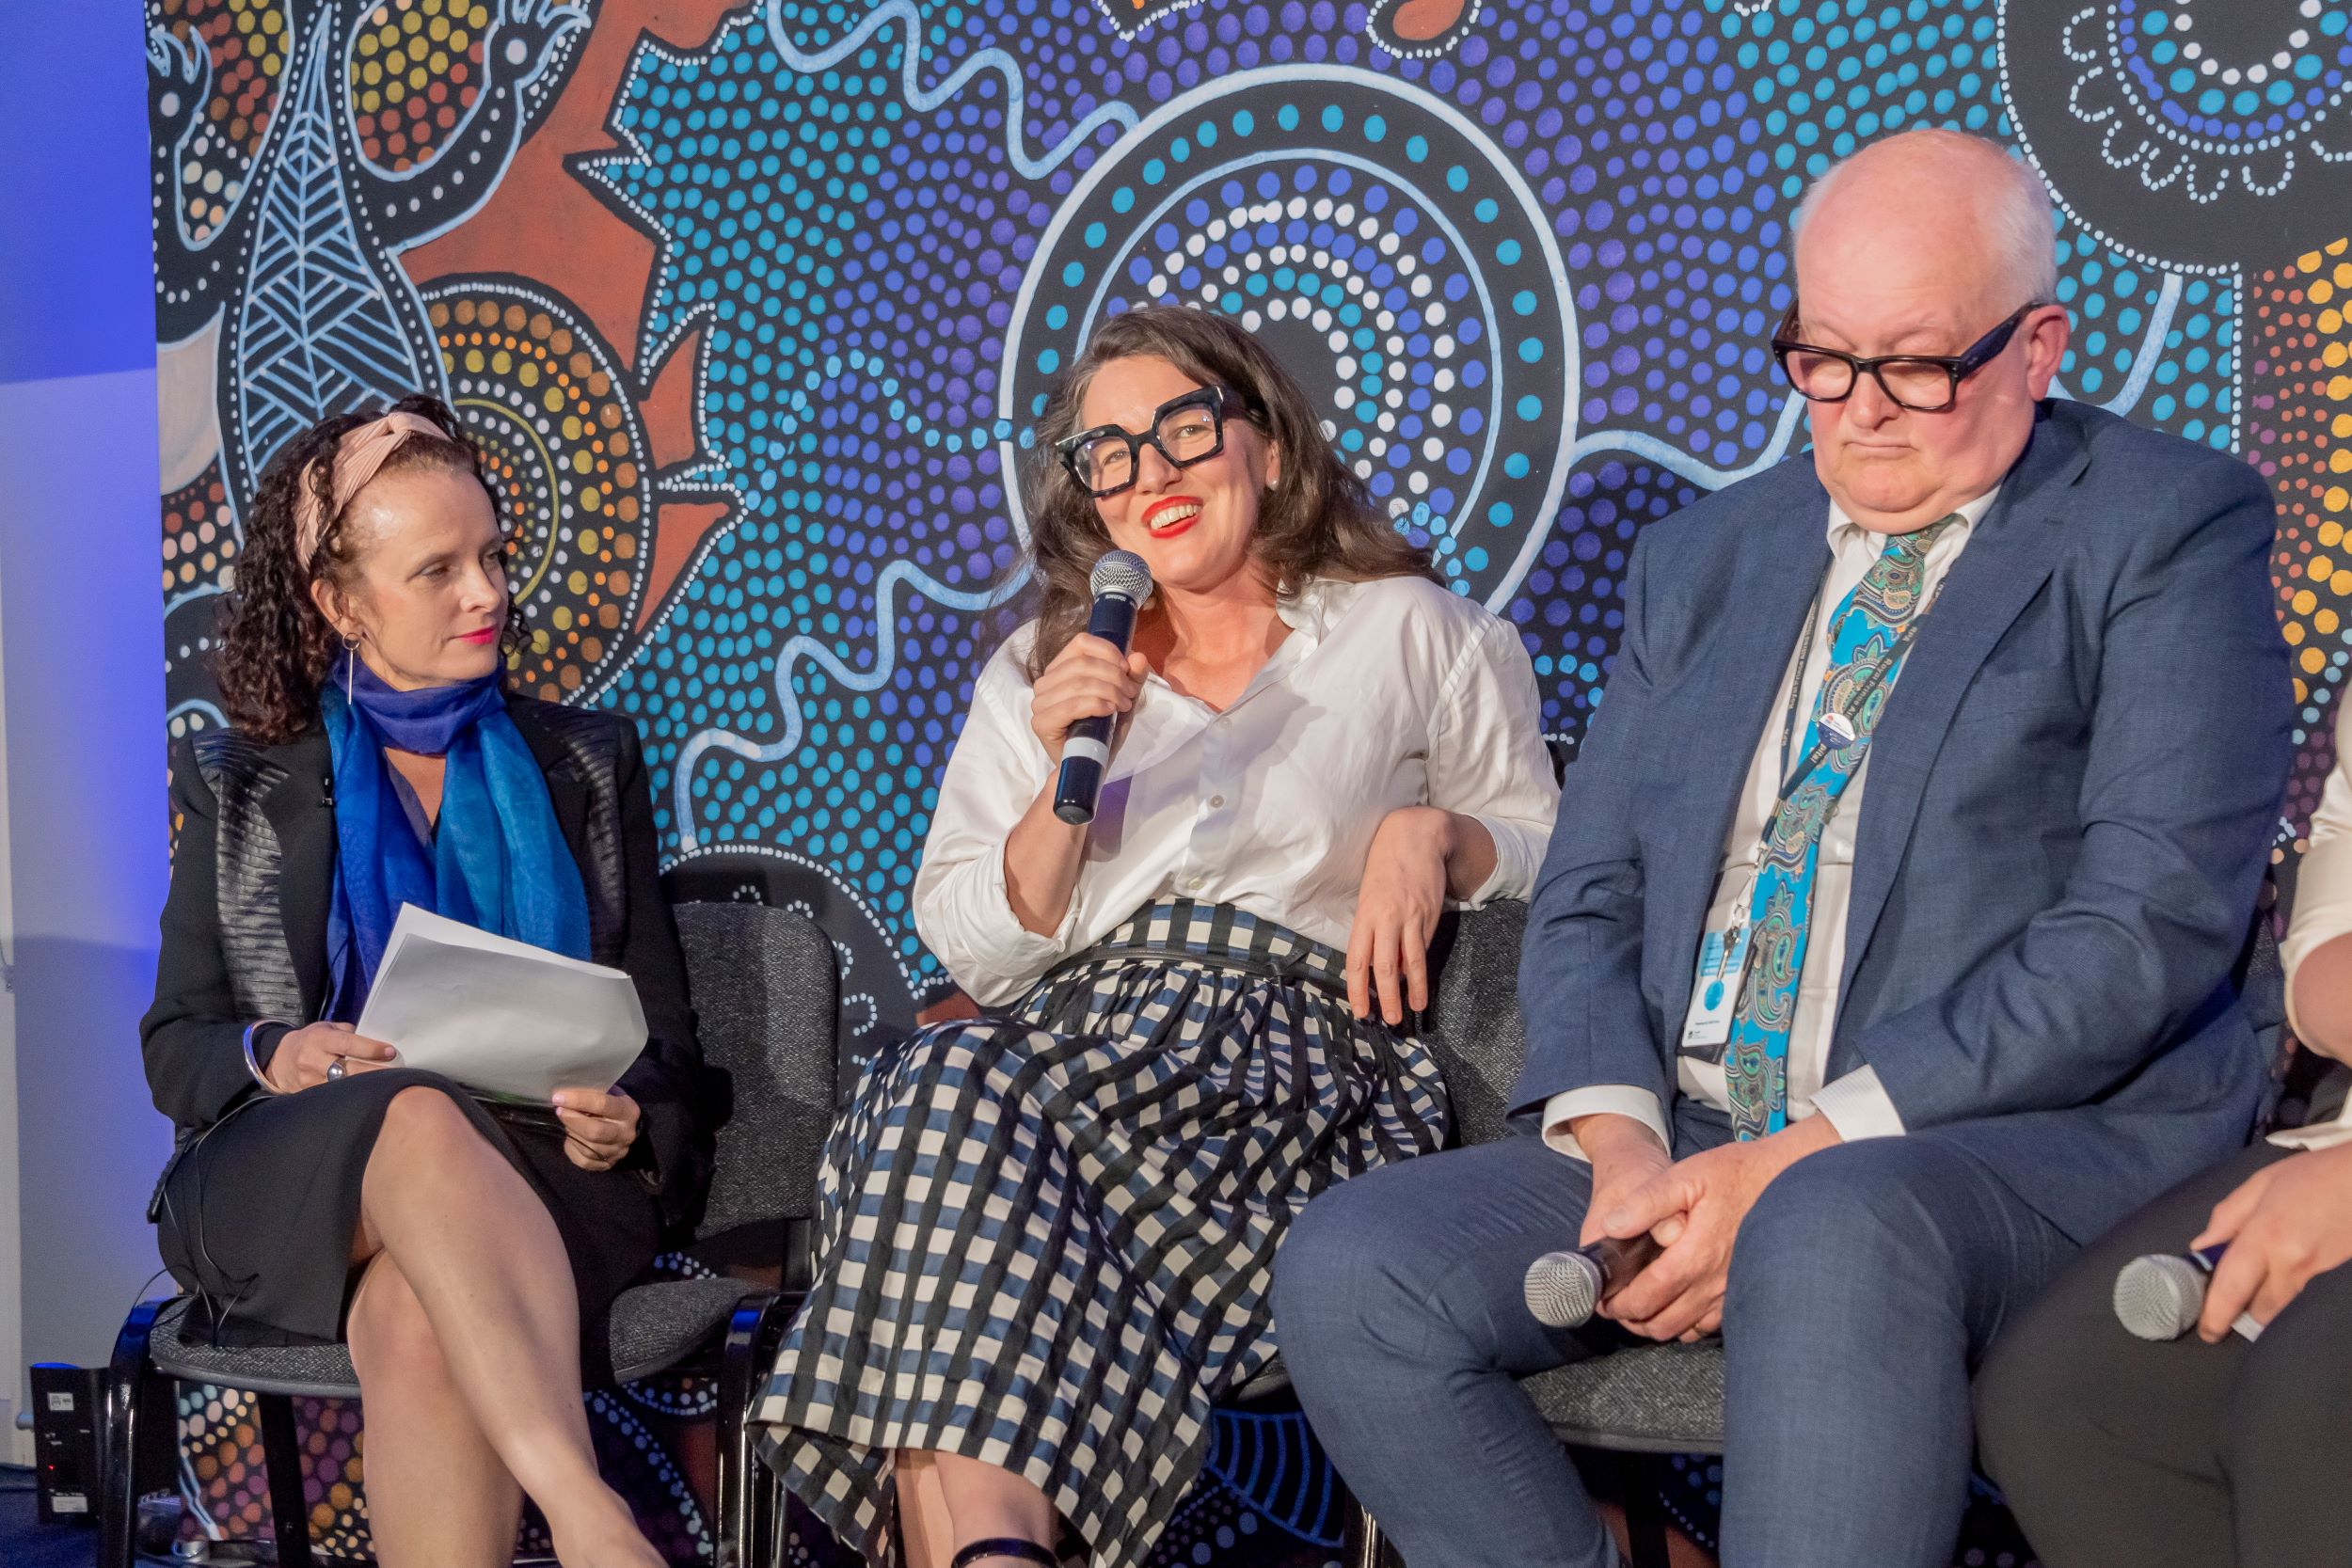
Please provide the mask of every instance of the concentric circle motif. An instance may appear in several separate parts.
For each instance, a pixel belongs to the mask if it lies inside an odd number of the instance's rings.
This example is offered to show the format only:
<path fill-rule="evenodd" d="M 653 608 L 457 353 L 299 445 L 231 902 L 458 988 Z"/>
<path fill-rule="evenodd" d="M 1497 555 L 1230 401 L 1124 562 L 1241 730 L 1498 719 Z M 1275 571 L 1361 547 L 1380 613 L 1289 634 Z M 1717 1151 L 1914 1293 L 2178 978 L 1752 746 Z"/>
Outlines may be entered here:
<path fill-rule="evenodd" d="M 519 689 L 556 702 L 593 685 L 616 662 L 634 631 L 653 531 L 653 480 L 643 428 L 609 349 L 563 300 L 537 287 L 501 280 L 462 279 L 437 285 L 424 294 L 456 410 L 487 455 L 503 489 L 501 504 L 516 539 L 509 580 L 532 629 L 530 642 L 514 669 Z"/>
<path fill-rule="evenodd" d="M 1521 179 L 1450 104 L 1405 82 L 1341 67 L 1306 74 L 1281 68 L 1242 73 L 1167 103 L 1090 168 L 1062 206 L 1037 250 L 1012 311 L 1000 406 L 1007 464 L 1029 445 L 1050 385 L 1103 319 L 1145 303 L 1179 303 L 1221 311 L 1262 338 L 1321 407 L 1326 433 L 1408 537 L 1430 545 L 1454 590 L 1497 606 L 1506 601 L 1560 499 L 1574 435 L 1577 330 L 1550 227 Z M 1027 528 L 1017 496 L 1009 499 L 1017 527 Z"/>
<path fill-rule="evenodd" d="M 2336 112 L 2352 87 L 2352 6 L 2342 0 L 2003 0 L 2002 61 L 2012 120 L 2069 208 L 2136 258 L 2207 266 L 2285 260 L 2309 237 L 2293 234 L 2296 217 L 2352 200 L 2352 134 Z"/>

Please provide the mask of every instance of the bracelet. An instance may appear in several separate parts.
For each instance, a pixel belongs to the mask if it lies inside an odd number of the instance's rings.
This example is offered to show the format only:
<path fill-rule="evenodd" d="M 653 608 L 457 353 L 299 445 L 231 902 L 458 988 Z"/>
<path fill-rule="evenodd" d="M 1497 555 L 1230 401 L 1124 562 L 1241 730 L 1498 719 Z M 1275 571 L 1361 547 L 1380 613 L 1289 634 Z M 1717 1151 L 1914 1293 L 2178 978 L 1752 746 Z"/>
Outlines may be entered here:
<path fill-rule="evenodd" d="M 291 1030 L 294 1026 L 274 1019 L 260 1019 L 246 1025 L 243 1032 L 242 1047 L 245 1065 L 254 1081 L 266 1093 L 274 1096 L 282 1093 L 267 1078 L 256 1056 L 254 1041 L 255 1034 L 260 1028 L 275 1024 Z"/>

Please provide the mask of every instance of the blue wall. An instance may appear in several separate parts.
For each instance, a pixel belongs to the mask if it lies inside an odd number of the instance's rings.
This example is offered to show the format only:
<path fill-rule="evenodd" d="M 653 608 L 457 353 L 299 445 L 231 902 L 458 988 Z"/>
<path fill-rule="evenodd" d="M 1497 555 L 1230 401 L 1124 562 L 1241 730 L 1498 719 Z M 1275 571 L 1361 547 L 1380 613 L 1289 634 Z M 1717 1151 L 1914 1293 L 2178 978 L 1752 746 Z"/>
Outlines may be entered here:
<path fill-rule="evenodd" d="M 152 984 L 155 924 L 167 877 L 163 752 L 155 725 L 162 705 L 152 290 L 141 12 L 135 4 L 0 0 L 0 134 L 8 149 L 0 229 L 0 632 L 4 652 L 19 1128 L 13 1149 L 21 1190 L 23 1344 L 0 1347 L 10 1357 L 0 1393 L 18 1391 L 24 1359 L 102 1362 L 122 1314 L 156 1264 L 143 1203 L 168 1148 L 168 1127 L 147 1101 L 135 1029 Z"/>
<path fill-rule="evenodd" d="M 0 225 L 0 384 L 153 367 L 151 238 L 147 192 L 149 149 L 140 7 L 126 0 L 0 0 L 0 23 L 10 44 L 0 52 L 0 145 L 9 150 L 0 184 L 8 219 Z"/>

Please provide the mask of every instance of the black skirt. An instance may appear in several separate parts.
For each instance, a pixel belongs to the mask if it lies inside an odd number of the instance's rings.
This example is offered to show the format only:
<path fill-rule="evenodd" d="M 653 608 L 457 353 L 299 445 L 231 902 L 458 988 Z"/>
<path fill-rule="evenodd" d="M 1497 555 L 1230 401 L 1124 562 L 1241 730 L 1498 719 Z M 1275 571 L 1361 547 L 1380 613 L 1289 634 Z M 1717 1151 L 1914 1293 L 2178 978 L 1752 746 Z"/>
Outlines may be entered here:
<path fill-rule="evenodd" d="M 204 1132 L 176 1157 L 158 1193 L 160 1255 L 175 1280 L 199 1297 L 188 1331 L 240 1345 L 340 1341 L 361 1271 L 349 1259 L 359 1221 L 363 1175 L 387 1107 L 397 1093 L 418 1086 L 444 1091 L 529 1182 L 555 1221 L 570 1261 L 580 1308 L 582 1376 L 589 1386 L 610 1383 L 609 1314 L 612 1301 L 650 1264 L 660 1244 L 658 1209 L 644 1175 L 631 1169 L 586 1172 L 566 1158 L 561 1124 L 550 1111 L 485 1104 L 440 1075 L 405 1068 L 362 1073 L 284 1096 L 251 1098 Z"/>

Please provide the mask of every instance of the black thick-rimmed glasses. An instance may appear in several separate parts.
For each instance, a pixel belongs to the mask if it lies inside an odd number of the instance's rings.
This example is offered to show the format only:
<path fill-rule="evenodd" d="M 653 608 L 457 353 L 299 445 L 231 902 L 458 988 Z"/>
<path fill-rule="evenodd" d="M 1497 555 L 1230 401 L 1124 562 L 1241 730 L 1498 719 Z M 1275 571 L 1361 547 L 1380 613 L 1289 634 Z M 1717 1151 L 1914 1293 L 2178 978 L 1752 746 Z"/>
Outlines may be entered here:
<path fill-rule="evenodd" d="M 1808 401 L 1833 403 L 1846 400 L 1864 372 L 1872 375 L 1889 399 L 1902 408 L 1921 412 L 1941 412 L 1952 407 L 1961 383 L 2002 353 L 2026 317 L 2045 302 L 2028 302 L 1957 356 L 1899 355 L 1865 358 L 1798 341 L 1789 336 L 1797 326 L 1797 306 L 1793 303 L 1771 341 L 1775 356 L 1792 388 Z"/>
<path fill-rule="evenodd" d="M 1078 433 L 1055 443 L 1063 465 L 1075 482 L 1098 500 L 1132 488 L 1137 478 L 1140 449 L 1148 443 L 1174 468 L 1184 469 L 1222 452 L 1224 426 L 1230 409 L 1232 417 L 1248 418 L 1239 397 L 1222 386 L 1209 386 L 1180 395 L 1158 406 L 1147 432 L 1131 432 L 1118 425 L 1104 425 Z"/>

